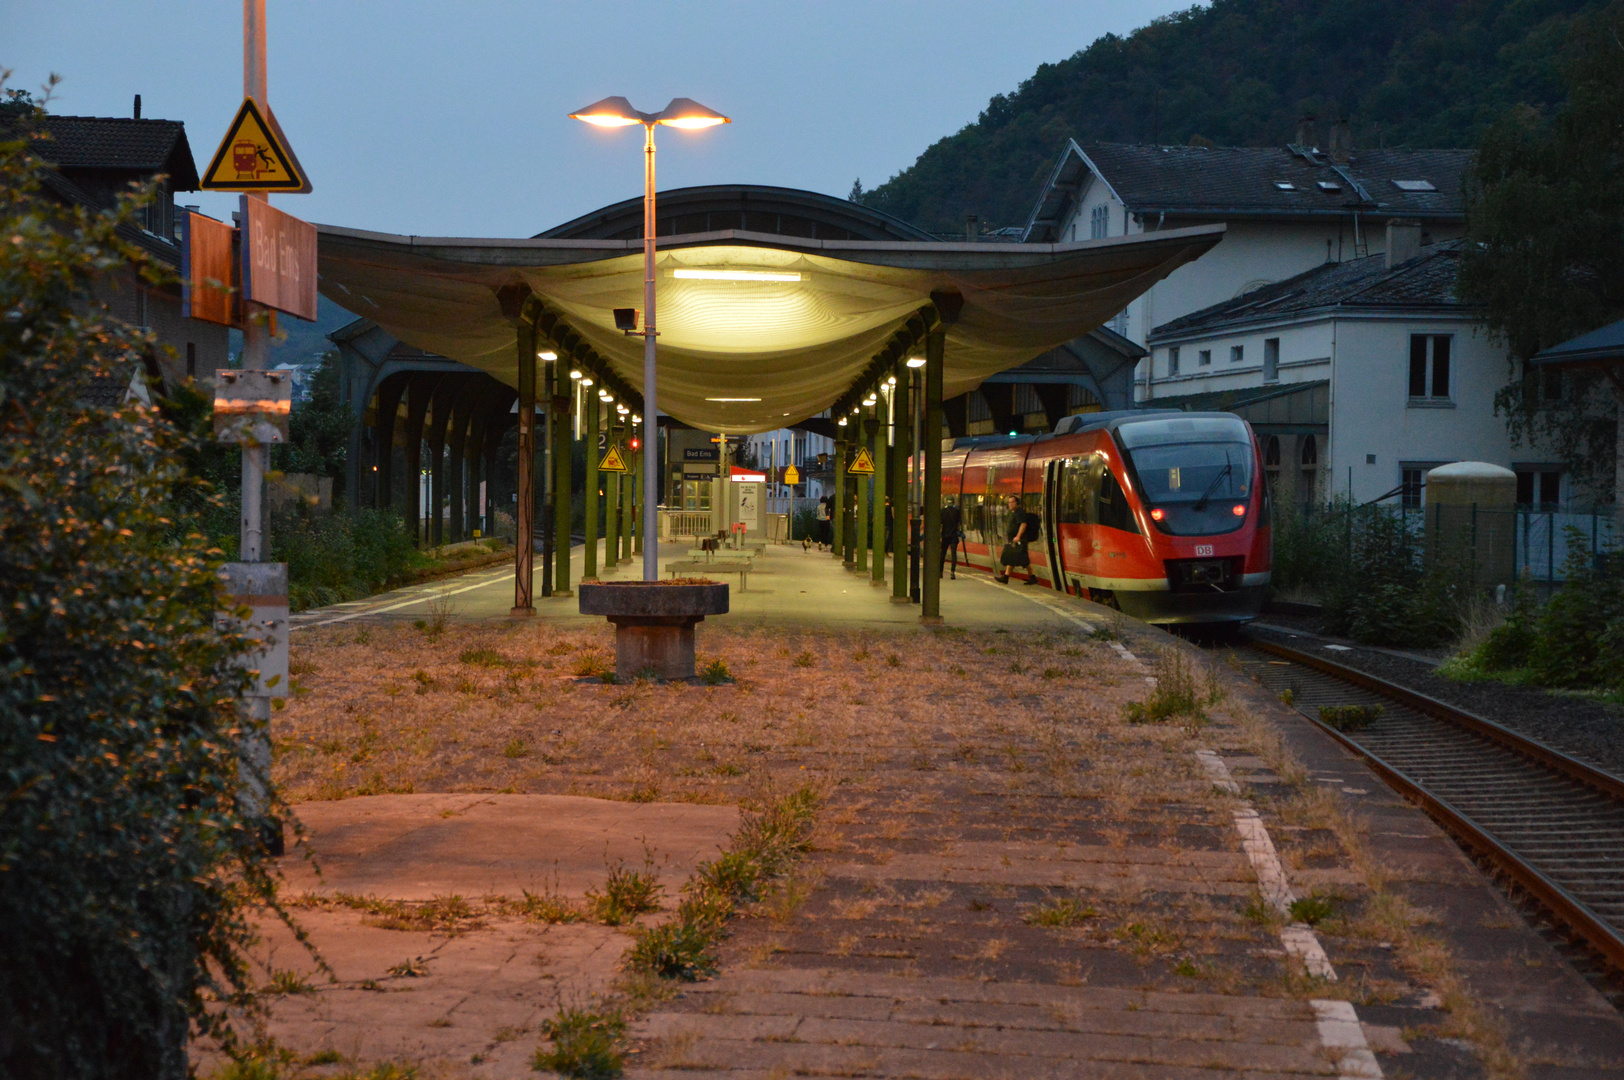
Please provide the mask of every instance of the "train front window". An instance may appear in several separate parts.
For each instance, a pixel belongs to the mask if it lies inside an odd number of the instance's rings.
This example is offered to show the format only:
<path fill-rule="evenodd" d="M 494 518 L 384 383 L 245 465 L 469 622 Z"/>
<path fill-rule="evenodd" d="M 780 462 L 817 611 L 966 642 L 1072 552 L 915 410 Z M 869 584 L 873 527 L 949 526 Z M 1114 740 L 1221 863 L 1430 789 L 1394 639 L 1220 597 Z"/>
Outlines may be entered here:
<path fill-rule="evenodd" d="M 1181 536 L 1210 535 L 1235 531 L 1247 521 L 1254 478 L 1253 445 L 1245 423 L 1232 418 L 1193 418 L 1145 421 L 1120 426 L 1117 434 L 1136 474 L 1143 502 L 1155 526 L 1164 533 Z"/>

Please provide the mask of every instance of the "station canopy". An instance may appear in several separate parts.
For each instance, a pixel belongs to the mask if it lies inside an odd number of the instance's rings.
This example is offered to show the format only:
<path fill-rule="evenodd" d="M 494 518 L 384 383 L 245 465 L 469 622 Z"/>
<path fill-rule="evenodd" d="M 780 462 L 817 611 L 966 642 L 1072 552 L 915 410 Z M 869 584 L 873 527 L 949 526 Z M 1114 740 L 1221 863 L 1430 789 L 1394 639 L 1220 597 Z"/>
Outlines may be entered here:
<path fill-rule="evenodd" d="M 706 188 L 659 196 L 657 284 L 658 409 L 699 429 L 745 435 L 790 426 L 828 409 L 850 390 L 895 333 L 942 291 L 964 298 L 956 320 L 946 327 L 944 397 L 972 390 L 987 378 L 1100 327 L 1156 282 L 1221 241 L 1222 225 L 1059 244 L 943 242 L 875 211 L 816 194 L 783 189 Z M 373 320 L 405 343 L 486 371 L 508 384 L 517 385 L 516 324 L 504 315 L 497 291 L 519 283 L 570 325 L 628 387 L 642 389 L 642 339 L 615 329 L 614 308 L 643 308 L 644 271 L 638 200 L 631 200 L 536 237 L 522 239 L 431 238 L 319 226 L 320 290 L 339 305 Z M 704 191 L 710 204 L 732 205 L 718 191 L 756 193 L 749 211 L 690 213 Z M 780 213 L 762 213 L 774 205 L 761 191 L 776 193 Z M 679 231 L 719 223 L 751 226 Z"/>

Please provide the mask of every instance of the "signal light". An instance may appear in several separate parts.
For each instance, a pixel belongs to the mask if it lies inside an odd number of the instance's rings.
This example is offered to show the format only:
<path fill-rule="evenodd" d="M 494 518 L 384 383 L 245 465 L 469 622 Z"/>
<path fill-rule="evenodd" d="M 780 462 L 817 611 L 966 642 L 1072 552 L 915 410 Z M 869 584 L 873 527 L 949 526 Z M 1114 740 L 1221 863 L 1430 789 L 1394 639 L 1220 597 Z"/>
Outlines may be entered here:
<path fill-rule="evenodd" d="M 1150 516 L 1153 521 L 1160 522 L 1165 519 L 1165 511 L 1160 508 L 1155 508 L 1150 510 Z"/>
<path fill-rule="evenodd" d="M 634 438 L 630 440 L 629 445 L 630 449 L 635 453 L 640 447 L 640 440 Z"/>
<path fill-rule="evenodd" d="M 1246 512 L 1246 507 L 1242 504 L 1237 504 L 1232 507 L 1232 512 L 1235 516 L 1240 517 L 1244 516 Z"/>

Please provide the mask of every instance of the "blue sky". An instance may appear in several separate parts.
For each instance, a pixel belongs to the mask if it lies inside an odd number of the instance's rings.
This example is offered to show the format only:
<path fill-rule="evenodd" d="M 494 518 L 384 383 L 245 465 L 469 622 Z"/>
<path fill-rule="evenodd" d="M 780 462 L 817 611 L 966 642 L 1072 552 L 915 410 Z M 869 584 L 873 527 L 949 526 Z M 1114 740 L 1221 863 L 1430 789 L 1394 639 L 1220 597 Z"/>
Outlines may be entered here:
<path fill-rule="evenodd" d="M 482 2 L 478 0 L 269 0 L 269 98 L 283 128 L 315 184 L 310 195 L 274 197 L 277 205 L 308 220 L 420 235 L 525 236 L 641 191 L 639 137 L 631 131 L 605 132 L 568 119 L 569 111 L 615 93 L 652 112 L 675 96 L 689 96 L 735 118 L 732 125 L 697 134 L 663 131 L 660 140 L 660 188 L 727 182 L 778 184 L 844 196 L 856 176 L 872 187 L 908 165 L 931 143 L 974 120 L 992 94 L 1010 91 L 1042 62 L 1062 59 L 1107 32 L 1123 33 L 1189 3 L 1057 0 L 999 3 L 824 0 L 820 2 Z M 206 164 L 241 100 L 241 5 L 230 0 L 8 0 L 0 11 L 0 68 L 12 69 L 9 86 L 35 89 L 52 71 L 64 76 L 52 112 L 128 117 L 134 93 L 143 95 L 143 116 L 183 119 L 200 170 Z M 202 193 L 182 199 L 222 217 L 236 199 Z"/>

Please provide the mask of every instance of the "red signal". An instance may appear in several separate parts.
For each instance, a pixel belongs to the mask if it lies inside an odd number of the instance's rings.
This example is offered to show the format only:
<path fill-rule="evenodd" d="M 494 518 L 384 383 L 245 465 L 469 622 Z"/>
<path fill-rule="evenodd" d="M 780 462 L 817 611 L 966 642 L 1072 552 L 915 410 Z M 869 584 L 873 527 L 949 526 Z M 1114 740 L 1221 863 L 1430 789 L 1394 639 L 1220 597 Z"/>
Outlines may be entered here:
<path fill-rule="evenodd" d="M 1232 507 L 1232 512 L 1235 516 L 1240 517 L 1244 516 L 1246 512 L 1246 507 L 1242 504 L 1237 504 Z"/>
<path fill-rule="evenodd" d="M 629 441 L 629 447 L 634 453 L 640 449 L 640 440 L 635 438 L 634 438 Z"/>

